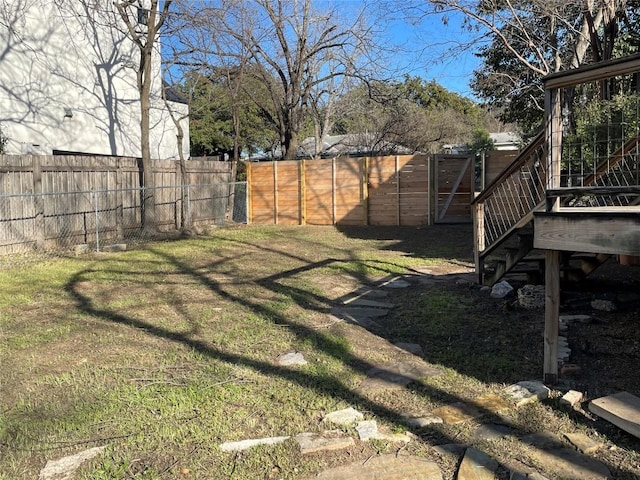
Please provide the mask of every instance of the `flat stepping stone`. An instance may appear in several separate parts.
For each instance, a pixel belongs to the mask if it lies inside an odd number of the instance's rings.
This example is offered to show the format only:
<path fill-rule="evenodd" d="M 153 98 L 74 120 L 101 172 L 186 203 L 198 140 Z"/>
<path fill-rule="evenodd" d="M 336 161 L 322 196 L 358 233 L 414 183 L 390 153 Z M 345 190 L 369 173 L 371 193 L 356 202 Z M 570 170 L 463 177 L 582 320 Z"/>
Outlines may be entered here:
<path fill-rule="evenodd" d="M 513 429 L 504 425 L 492 424 L 486 424 L 479 427 L 472 433 L 473 437 L 480 440 L 493 441 L 503 438 L 507 437 L 513 434 Z"/>
<path fill-rule="evenodd" d="M 278 437 L 270 437 L 255 439 L 249 439 L 240 441 L 226 442 L 220 445 L 221 451 L 226 452 L 237 452 L 242 451 L 261 445 L 273 445 L 285 442 L 287 440 L 291 437 L 287 436 L 280 436 Z"/>
<path fill-rule="evenodd" d="M 562 446 L 562 442 L 558 436 L 550 432 L 539 432 L 535 433 L 529 434 L 520 438 L 521 442 L 533 447 L 542 449 L 547 448 L 556 448 Z"/>
<path fill-rule="evenodd" d="M 603 444 L 592 439 L 585 434 L 580 432 L 574 433 L 568 433 L 564 435 L 567 440 L 580 452 L 586 454 L 591 454 L 602 448 Z"/>
<path fill-rule="evenodd" d="M 276 364 L 280 366 L 296 366 L 305 365 L 308 363 L 305 359 L 302 353 L 298 352 L 288 352 L 278 356 L 276 359 Z"/>
<path fill-rule="evenodd" d="M 465 422 L 474 419 L 478 418 L 482 415 L 472 406 L 463 402 L 458 402 L 438 408 L 431 413 L 443 419 L 443 423 L 451 425 Z"/>
<path fill-rule="evenodd" d="M 367 307 L 357 307 L 341 306 L 339 307 L 334 307 L 331 312 L 334 315 L 339 317 L 345 314 L 356 317 L 377 318 L 386 316 L 388 313 L 388 309 Z"/>
<path fill-rule="evenodd" d="M 482 411 L 489 413 L 497 414 L 503 411 L 508 410 L 511 406 L 508 402 L 498 395 L 496 394 L 487 394 L 476 398 L 472 401 L 473 405 Z"/>
<path fill-rule="evenodd" d="M 596 415 L 604 419 L 634 436 L 640 438 L 640 398 L 637 397 L 627 392 L 621 392 L 616 394 L 594 400 L 589 403 L 589 410 Z"/>
<path fill-rule="evenodd" d="M 401 350 L 412 354 L 421 357 L 425 356 L 423 348 L 419 344 L 402 342 L 399 342 L 394 344 L 397 348 Z"/>
<path fill-rule="evenodd" d="M 347 313 L 343 313 L 339 315 L 332 315 L 331 317 L 333 321 L 340 322 L 345 322 L 351 324 L 357 325 L 368 330 L 371 329 L 373 330 L 381 328 L 381 325 L 370 318 L 365 316 L 361 317 L 352 315 Z"/>
<path fill-rule="evenodd" d="M 469 445 L 463 444 L 454 443 L 445 444 L 439 445 L 432 447 L 434 451 L 436 451 L 440 456 L 444 457 L 450 455 L 456 457 L 461 457 L 465 452 Z"/>
<path fill-rule="evenodd" d="M 443 424 L 443 419 L 435 415 L 428 414 L 430 415 L 407 417 L 405 423 L 410 426 L 417 428 L 424 428 L 436 424 Z"/>
<path fill-rule="evenodd" d="M 354 424 L 359 421 L 361 421 L 364 419 L 364 415 L 362 413 L 351 407 L 337 411 L 332 412 L 326 415 L 323 419 L 323 421 L 337 425 L 346 426 Z"/>
<path fill-rule="evenodd" d="M 551 480 L 538 472 L 533 468 L 517 460 L 511 459 L 502 465 L 510 471 L 510 480 Z"/>
<path fill-rule="evenodd" d="M 401 434 L 387 434 L 379 431 L 376 420 L 367 420 L 359 422 L 358 423 L 355 428 L 361 441 L 369 441 L 373 439 L 396 442 L 409 443 L 411 439 L 409 435 Z"/>
<path fill-rule="evenodd" d="M 395 278 L 388 280 L 384 281 L 379 285 L 382 287 L 387 288 L 398 289 L 402 289 L 410 287 L 412 285 L 409 282 L 400 278 Z"/>
<path fill-rule="evenodd" d="M 352 299 L 344 300 L 343 304 L 352 307 L 365 307 L 383 309 L 391 309 L 395 307 L 394 303 L 387 302 L 383 302 L 375 300 L 371 300 L 363 298 L 356 298 Z"/>
<path fill-rule="evenodd" d="M 610 478 L 611 474 L 608 468 L 602 463 L 590 457 L 568 448 L 559 448 L 550 450 L 542 449 L 535 449 L 531 455 L 539 465 L 544 465 L 545 469 L 552 472 L 564 480 L 605 480 Z"/>
<path fill-rule="evenodd" d="M 442 371 L 424 362 L 411 361 L 399 362 L 381 367 L 377 367 L 370 369 L 367 373 L 368 378 L 362 382 L 358 390 L 363 391 L 395 389 L 399 389 L 404 387 L 410 383 L 434 376 L 441 375 Z"/>
<path fill-rule="evenodd" d="M 499 465 L 497 461 L 480 451 L 474 448 L 468 448 L 460 465 L 456 479 L 459 480 L 495 480 L 495 474 Z"/>
<path fill-rule="evenodd" d="M 325 432 L 322 434 L 308 432 L 299 434 L 294 437 L 300 448 L 301 454 L 307 454 L 328 451 L 342 450 L 354 446 L 355 442 L 352 437 L 343 435 L 342 432 L 336 431 L 332 432 Z"/>
<path fill-rule="evenodd" d="M 583 393 L 573 390 L 569 390 L 560 400 L 560 404 L 566 405 L 572 407 L 574 407 L 582 402 L 583 398 Z"/>
<path fill-rule="evenodd" d="M 521 406 L 531 402 L 548 398 L 550 393 L 550 389 L 540 382 L 534 381 L 523 381 L 505 388 L 504 392 L 514 400 L 517 406 Z"/>
<path fill-rule="evenodd" d="M 442 480 L 442 472 L 437 464 L 420 457 L 390 454 L 374 457 L 362 462 L 358 462 L 327 470 L 311 478 L 323 480 Z"/>
<path fill-rule="evenodd" d="M 351 295 L 355 295 L 355 298 L 386 298 L 389 296 L 389 292 L 384 290 L 378 289 L 373 289 L 366 287 L 362 287 L 355 290 Z"/>
<path fill-rule="evenodd" d="M 101 446 L 84 450 L 76 454 L 68 456 L 55 460 L 49 460 L 39 474 L 38 480 L 69 480 L 73 478 L 75 473 L 83 464 L 99 455 L 107 447 Z"/>

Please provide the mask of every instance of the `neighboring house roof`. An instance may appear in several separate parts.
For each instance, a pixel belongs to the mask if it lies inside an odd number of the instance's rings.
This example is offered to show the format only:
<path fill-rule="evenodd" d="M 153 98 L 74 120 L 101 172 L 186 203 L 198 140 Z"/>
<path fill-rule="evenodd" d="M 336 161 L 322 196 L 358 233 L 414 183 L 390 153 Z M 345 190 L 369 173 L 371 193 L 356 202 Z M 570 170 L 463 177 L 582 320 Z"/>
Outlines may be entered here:
<path fill-rule="evenodd" d="M 490 133 L 489 135 L 493 143 L 495 150 L 519 150 L 522 140 L 520 135 L 514 132 L 499 132 L 497 133 Z M 470 150 L 468 144 L 445 144 L 442 148 L 443 152 L 450 154 L 462 154 L 469 153 Z"/>

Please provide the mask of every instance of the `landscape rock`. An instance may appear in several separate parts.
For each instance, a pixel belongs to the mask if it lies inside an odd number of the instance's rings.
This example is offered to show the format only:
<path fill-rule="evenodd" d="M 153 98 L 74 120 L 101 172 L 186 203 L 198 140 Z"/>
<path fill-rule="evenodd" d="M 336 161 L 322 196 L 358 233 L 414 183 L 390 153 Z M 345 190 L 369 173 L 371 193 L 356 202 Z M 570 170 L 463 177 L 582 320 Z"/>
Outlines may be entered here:
<path fill-rule="evenodd" d="M 579 405 L 583 398 L 583 393 L 573 390 L 570 390 L 560 399 L 560 403 L 572 407 Z"/>
<path fill-rule="evenodd" d="M 360 297 L 360 298 L 349 299 L 344 301 L 343 304 L 352 307 L 362 307 L 371 308 L 386 309 L 390 309 L 395 307 L 395 305 L 389 302 L 384 302 L 376 300 L 372 300 Z"/>
<path fill-rule="evenodd" d="M 533 468 L 517 460 L 511 459 L 503 465 L 510 473 L 509 480 L 549 480 L 548 478 L 542 475 Z"/>
<path fill-rule="evenodd" d="M 575 315 L 562 315 L 559 317 L 559 321 L 569 325 L 573 323 L 581 323 L 585 324 L 593 322 L 593 317 L 589 315 L 577 314 Z"/>
<path fill-rule="evenodd" d="M 518 301 L 521 306 L 526 309 L 543 309 L 545 306 L 545 285 L 532 285 L 528 284 L 518 290 Z"/>
<path fill-rule="evenodd" d="M 220 445 L 221 451 L 226 452 L 234 452 L 243 451 L 259 445 L 273 445 L 277 444 L 282 443 L 290 438 L 289 436 L 280 436 L 278 437 L 270 437 L 255 439 L 249 439 L 240 441 L 226 442 Z"/>
<path fill-rule="evenodd" d="M 364 419 L 364 415 L 358 411 L 351 407 L 345 409 L 337 411 L 332 412 L 326 415 L 323 419 L 324 422 L 330 423 L 338 425 L 345 426 L 351 425 L 355 423 Z"/>
<path fill-rule="evenodd" d="M 435 415 L 424 415 L 426 416 L 414 417 L 410 417 L 405 420 L 406 424 L 413 427 L 420 428 L 424 428 L 431 425 L 436 424 L 443 424 L 443 419 Z"/>
<path fill-rule="evenodd" d="M 339 307 L 334 307 L 330 313 L 336 316 L 340 317 L 345 314 L 357 317 L 376 318 L 386 316 L 389 310 L 381 308 L 366 307 L 352 306 L 341 306 Z"/>
<path fill-rule="evenodd" d="M 597 460 L 571 449 L 565 448 L 559 448 L 555 449 L 535 449 L 531 454 L 538 464 L 545 466 L 545 470 L 551 471 L 559 477 L 568 480 L 605 480 L 611 478 L 611 473 L 605 465 Z"/>
<path fill-rule="evenodd" d="M 388 281 L 384 282 L 381 286 L 388 288 L 397 289 L 402 289 L 410 287 L 412 285 L 408 282 L 400 278 L 395 278 Z"/>
<path fill-rule="evenodd" d="M 301 454 L 307 454 L 325 451 L 333 451 L 348 448 L 355 445 L 355 443 L 352 437 L 343 435 L 341 431 L 331 431 L 321 434 L 308 432 L 299 434 L 294 437 L 300 448 Z"/>
<path fill-rule="evenodd" d="M 374 367 L 367 372 L 368 378 L 364 380 L 358 388 L 360 392 L 376 391 L 402 388 L 412 382 L 421 380 L 425 378 L 443 374 L 440 370 L 422 361 L 416 359 L 411 361 L 398 362 L 381 367 Z"/>
<path fill-rule="evenodd" d="M 327 470 L 312 478 L 318 480 L 438 480 L 442 480 L 442 473 L 438 465 L 421 457 L 406 455 L 389 454 L 370 458 L 365 463 L 361 461 Z"/>
<path fill-rule="evenodd" d="M 417 356 L 421 357 L 425 356 L 423 349 L 420 345 L 413 343 L 398 342 L 394 344 L 399 349 Z"/>
<path fill-rule="evenodd" d="M 492 298 L 501 299 L 505 298 L 512 294 L 514 290 L 512 286 L 508 282 L 504 280 L 495 284 L 494 284 L 491 290 L 491 294 L 490 294 Z"/>
<path fill-rule="evenodd" d="M 560 375 L 564 377 L 578 377 L 582 373 L 582 369 L 579 365 L 570 363 L 566 363 L 560 367 Z"/>
<path fill-rule="evenodd" d="M 595 299 L 591 301 L 591 307 L 595 310 L 607 312 L 613 312 L 617 311 L 617 306 L 614 301 L 603 299 Z"/>
<path fill-rule="evenodd" d="M 473 400 L 473 405 L 479 409 L 484 412 L 490 413 L 497 414 L 501 412 L 510 408 L 510 404 L 497 394 L 493 394 L 489 393 L 478 397 Z"/>
<path fill-rule="evenodd" d="M 487 285 L 480 287 L 480 292 L 483 293 L 490 293 L 492 289 L 490 286 L 485 286 Z"/>
<path fill-rule="evenodd" d="M 464 444 L 452 443 L 448 443 L 450 444 L 445 444 L 439 445 L 432 447 L 440 456 L 444 456 L 451 455 L 456 457 L 460 457 L 464 454 L 468 447 L 468 445 Z"/>
<path fill-rule="evenodd" d="M 562 446 L 562 442 L 558 436 L 550 432 L 538 432 L 526 435 L 520 438 L 520 441 L 530 446 L 541 449 L 557 448 Z"/>
<path fill-rule="evenodd" d="M 468 448 L 464 456 L 459 468 L 456 479 L 459 480 L 495 480 L 495 474 L 499 466 L 498 462 L 482 452 L 474 448 Z"/>
<path fill-rule="evenodd" d="M 565 437 L 576 449 L 585 454 L 591 454 L 602 448 L 603 444 L 592 439 L 585 434 L 578 432 L 573 433 L 569 433 L 565 434 Z"/>
<path fill-rule="evenodd" d="M 470 405 L 463 402 L 457 402 L 452 404 L 437 408 L 431 413 L 441 418 L 445 424 L 456 424 L 471 420 L 480 417 L 482 414 Z"/>
<path fill-rule="evenodd" d="M 407 443 L 411 441 L 410 435 L 400 434 L 389 434 L 383 433 L 378 430 L 377 422 L 373 420 L 360 421 L 355 427 L 361 441 L 369 441 L 373 439 Z"/>
<path fill-rule="evenodd" d="M 40 471 L 38 479 L 41 480 L 70 480 L 74 475 L 77 469 L 84 463 L 98 456 L 106 447 L 104 445 L 99 447 L 95 447 L 82 451 L 76 454 L 64 457 L 57 460 L 51 460 L 47 462 L 44 468 Z"/>
<path fill-rule="evenodd" d="M 302 353 L 295 351 L 297 352 L 290 352 L 280 355 L 276 359 L 276 364 L 280 366 L 296 366 L 305 365 L 308 363 L 305 359 Z"/>
<path fill-rule="evenodd" d="M 513 429 L 504 425 L 492 424 L 486 424 L 478 427 L 473 433 L 473 438 L 488 441 L 492 441 L 507 437 L 513 434 Z"/>
<path fill-rule="evenodd" d="M 521 406 L 531 402 L 548 398 L 550 393 L 550 389 L 540 382 L 536 381 L 523 381 L 505 388 L 505 393 L 511 397 L 515 401 L 517 406 Z"/>

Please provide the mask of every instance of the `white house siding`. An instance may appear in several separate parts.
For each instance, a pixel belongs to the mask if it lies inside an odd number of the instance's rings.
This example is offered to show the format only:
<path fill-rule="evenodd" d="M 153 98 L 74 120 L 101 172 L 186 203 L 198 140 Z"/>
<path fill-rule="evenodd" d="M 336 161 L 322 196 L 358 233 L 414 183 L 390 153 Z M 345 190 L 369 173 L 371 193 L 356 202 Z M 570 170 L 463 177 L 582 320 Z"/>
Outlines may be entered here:
<path fill-rule="evenodd" d="M 139 60 L 139 50 L 125 32 L 125 27 L 111 0 L 0 0 L 0 124 L 8 140 L 6 154 L 35 153 L 50 154 L 55 150 L 117 156 L 140 156 L 140 105 L 136 82 L 136 70 Z M 164 159 L 179 158 L 175 126 L 161 97 L 160 45 L 154 53 L 150 144 L 153 158 Z M 185 157 L 189 157 L 187 106 L 171 102 L 171 108 L 181 120 L 185 135 L 182 147 Z"/>

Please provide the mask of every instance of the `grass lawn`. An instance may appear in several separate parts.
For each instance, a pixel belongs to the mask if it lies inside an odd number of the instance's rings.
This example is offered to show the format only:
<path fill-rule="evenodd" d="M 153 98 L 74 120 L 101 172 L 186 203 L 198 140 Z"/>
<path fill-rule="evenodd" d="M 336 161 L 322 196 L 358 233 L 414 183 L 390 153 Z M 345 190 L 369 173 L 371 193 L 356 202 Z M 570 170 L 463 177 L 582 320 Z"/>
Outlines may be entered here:
<path fill-rule="evenodd" d="M 323 431 L 322 415 L 351 405 L 393 432 L 405 431 L 401 413 L 426 409 L 500 390 L 508 382 L 540 377 L 542 343 L 532 346 L 531 335 L 541 336 L 542 319 L 530 315 L 515 336 L 498 304 L 478 301 L 480 293 L 468 287 L 397 291 L 389 301 L 397 303 L 381 333 L 331 321 L 330 310 L 345 293 L 389 275 L 405 274 L 427 266 L 443 272 L 470 265 L 472 250 L 470 226 L 440 226 L 424 228 L 248 227 L 218 230 L 211 236 L 148 245 L 132 251 L 58 259 L 0 272 L 0 390 L 0 479 L 33 479 L 48 459 L 59 458 L 90 447 L 105 445 L 107 450 L 79 470 L 77 479 L 145 478 L 264 479 L 298 479 L 332 466 L 398 450 L 398 444 L 375 441 L 337 452 L 302 456 L 293 441 L 234 454 L 221 452 L 219 445 L 226 441 Z M 376 397 L 362 395 L 356 388 L 370 367 L 393 357 L 390 341 L 418 342 L 426 350 L 426 360 L 442 368 L 445 375 Z M 519 410 L 511 420 L 514 427 L 526 432 L 545 428 L 585 430 L 580 420 L 551 403 Z M 432 444 L 466 441 L 471 426 L 439 426 L 416 433 L 419 437 L 404 449 L 440 462 L 446 475 L 454 471 L 456 463 L 433 454 Z M 298 367 L 276 366 L 276 356 L 294 350 L 302 352 L 309 364 Z M 485 449 L 498 457 L 516 453 L 515 446 L 507 443 Z M 640 457 L 634 451 L 615 477 L 622 479 Z M 614 470 L 620 451 L 604 458 Z"/>

